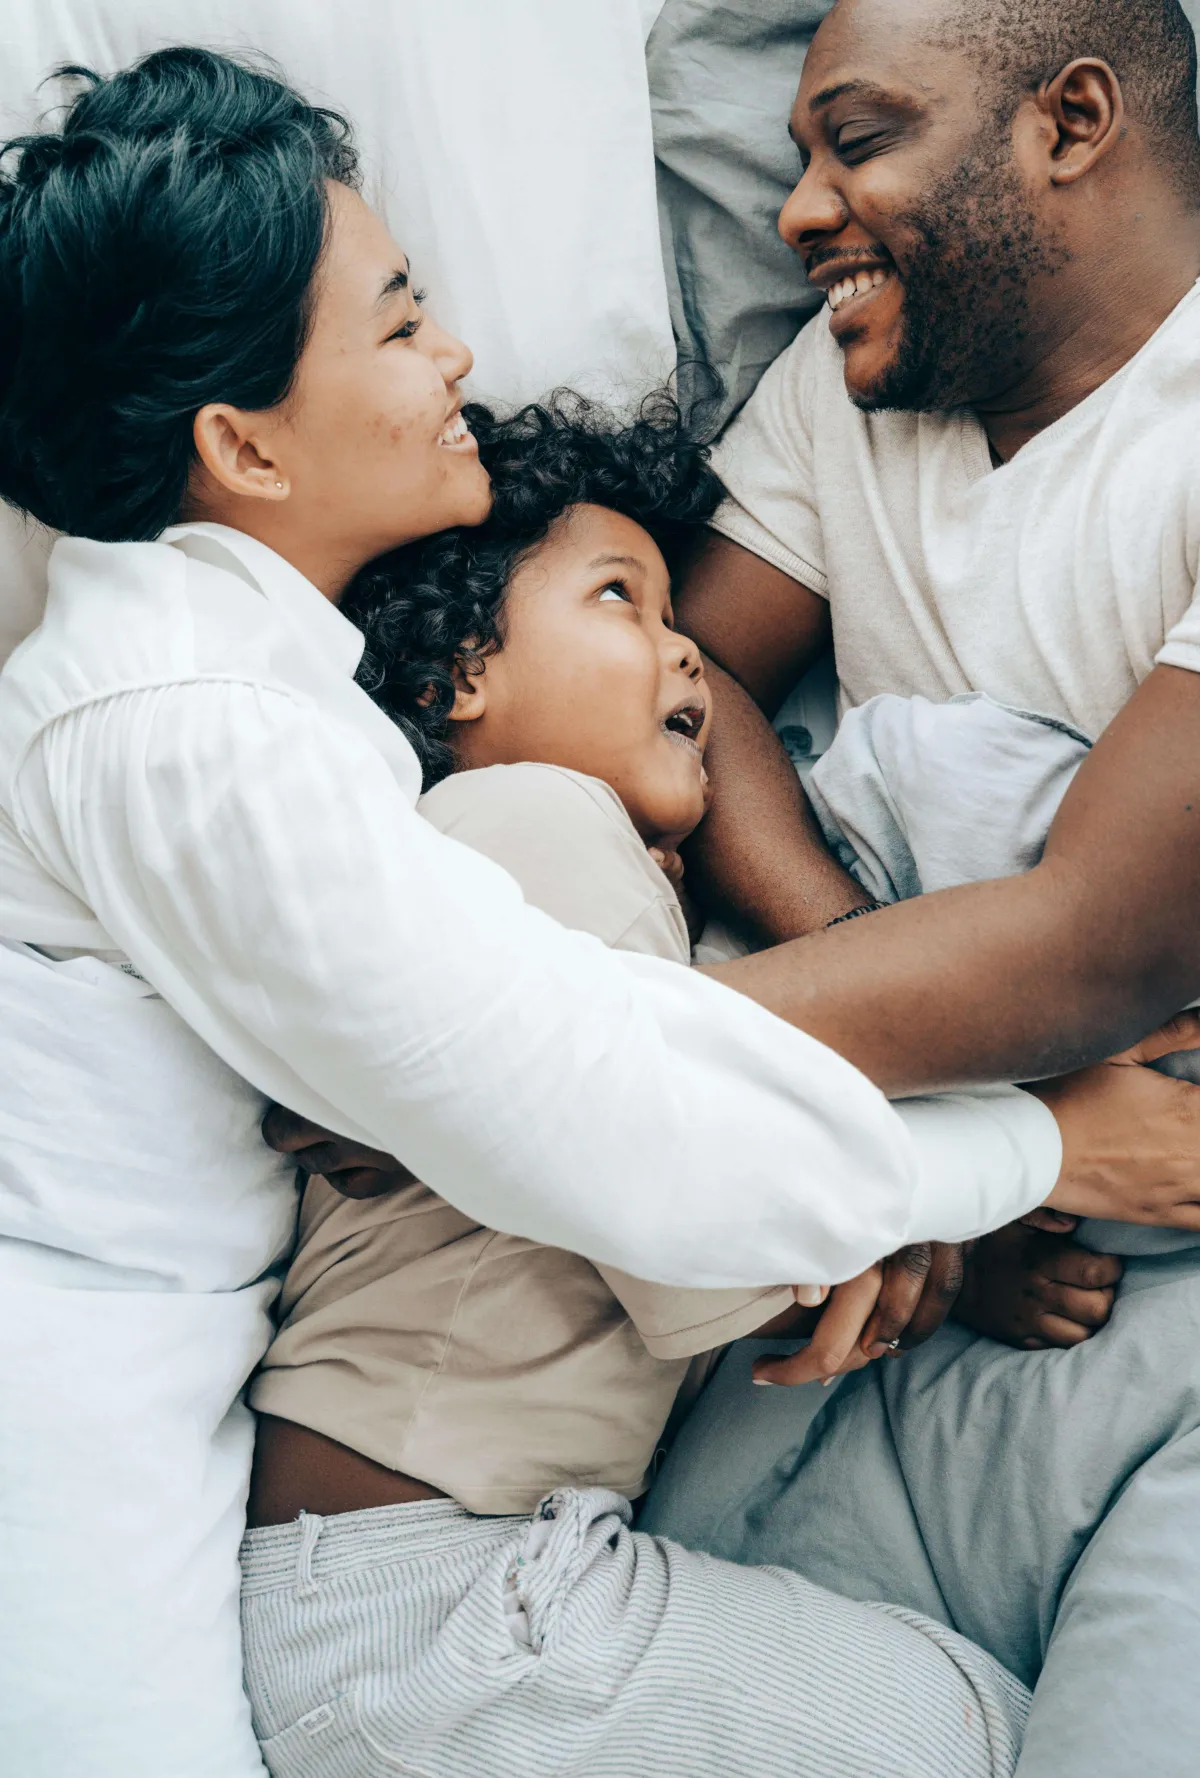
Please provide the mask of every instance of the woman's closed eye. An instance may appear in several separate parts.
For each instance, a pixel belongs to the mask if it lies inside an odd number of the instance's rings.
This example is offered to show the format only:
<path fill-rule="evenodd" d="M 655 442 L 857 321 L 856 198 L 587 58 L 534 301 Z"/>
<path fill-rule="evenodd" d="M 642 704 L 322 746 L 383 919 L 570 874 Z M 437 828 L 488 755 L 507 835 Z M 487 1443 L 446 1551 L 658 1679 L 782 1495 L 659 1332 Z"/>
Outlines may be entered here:
<path fill-rule="evenodd" d="M 405 340 L 412 339 L 423 323 L 422 315 L 411 316 L 388 336 L 386 343 L 396 339 Z M 411 294 L 414 302 L 419 305 L 425 301 L 427 293 L 424 289 L 414 289 Z"/>

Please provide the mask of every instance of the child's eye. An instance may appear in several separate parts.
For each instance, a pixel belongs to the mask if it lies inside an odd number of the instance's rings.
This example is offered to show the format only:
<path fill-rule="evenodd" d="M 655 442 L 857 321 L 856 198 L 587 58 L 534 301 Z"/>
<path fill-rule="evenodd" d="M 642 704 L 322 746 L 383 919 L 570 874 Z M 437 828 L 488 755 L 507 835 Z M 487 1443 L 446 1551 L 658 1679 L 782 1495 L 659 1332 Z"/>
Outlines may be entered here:
<path fill-rule="evenodd" d="M 633 603 L 626 588 L 620 582 L 612 582 L 605 586 L 599 594 L 600 601 L 617 600 L 627 603 Z"/>

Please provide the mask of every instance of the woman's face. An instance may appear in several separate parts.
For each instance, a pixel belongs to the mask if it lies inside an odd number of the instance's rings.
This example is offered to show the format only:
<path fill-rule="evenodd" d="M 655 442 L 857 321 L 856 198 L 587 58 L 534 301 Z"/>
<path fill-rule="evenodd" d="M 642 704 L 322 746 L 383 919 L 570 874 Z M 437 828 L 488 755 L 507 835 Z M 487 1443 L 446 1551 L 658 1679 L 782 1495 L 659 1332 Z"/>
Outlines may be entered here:
<path fill-rule="evenodd" d="M 705 810 L 707 782 L 702 760 L 710 723 L 710 699 L 697 646 L 673 630 L 669 574 L 660 552 L 642 526 L 606 508 L 586 504 L 568 511 L 515 574 L 505 600 L 502 648 L 485 657 L 482 674 L 465 679 L 454 713 L 455 752 L 463 767 L 525 762 L 559 765 L 598 778 L 616 791 L 645 842 L 676 844 L 697 826 Z"/>
<path fill-rule="evenodd" d="M 464 400 L 458 383 L 473 366 L 469 349 L 421 312 L 406 257 L 380 220 L 354 191 L 331 183 L 328 238 L 315 283 L 312 325 L 291 392 L 279 408 L 250 416 L 214 407 L 197 416 L 197 443 L 205 465 L 210 465 L 199 431 L 206 414 L 226 415 L 239 436 L 226 438 L 226 451 L 239 450 L 224 487 L 204 489 L 196 503 L 204 514 L 252 531 L 335 597 L 362 563 L 402 543 L 457 525 L 480 523 L 490 509 L 490 484 L 459 411 Z"/>

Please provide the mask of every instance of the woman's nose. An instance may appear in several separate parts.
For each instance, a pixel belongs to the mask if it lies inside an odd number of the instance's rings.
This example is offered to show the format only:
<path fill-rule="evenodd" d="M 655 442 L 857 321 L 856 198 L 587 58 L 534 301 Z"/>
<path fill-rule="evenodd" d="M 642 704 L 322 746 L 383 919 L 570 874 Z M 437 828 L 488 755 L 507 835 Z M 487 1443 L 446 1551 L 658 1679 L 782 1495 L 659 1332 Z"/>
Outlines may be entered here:
<path fill-rule="evenodd" d="M 840 193 L 820 172 L 814 159 L 784 204 L 778 218 L 778 232 L 787 245 L 802 255 L 822 238 L 840 231 L 849 219 L 848 209 Z"/>
<path fill-rule="evenodd" d="M 452 385 L 467 377 L 473 367 L 473 354 L 467 345 L 445 329 L 427 319 L 426 324 L 417 336 L 426 346 L 428 352 L 448 385 Z"/>

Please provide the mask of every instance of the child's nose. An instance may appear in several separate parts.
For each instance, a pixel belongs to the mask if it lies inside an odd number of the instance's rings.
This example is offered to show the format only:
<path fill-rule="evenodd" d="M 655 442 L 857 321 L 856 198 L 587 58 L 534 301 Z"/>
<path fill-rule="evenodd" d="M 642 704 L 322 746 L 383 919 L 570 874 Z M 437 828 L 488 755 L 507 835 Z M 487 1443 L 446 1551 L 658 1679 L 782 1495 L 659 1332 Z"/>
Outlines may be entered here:
<path fill-rule="evenodd" d="M 678 637 L 677 641 L 681 644 L 678 660 L 679 668 L 695 683 L 703 677 L 704 670 L 703 659 L 699 649 L 689 638 Z"/>

